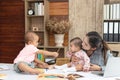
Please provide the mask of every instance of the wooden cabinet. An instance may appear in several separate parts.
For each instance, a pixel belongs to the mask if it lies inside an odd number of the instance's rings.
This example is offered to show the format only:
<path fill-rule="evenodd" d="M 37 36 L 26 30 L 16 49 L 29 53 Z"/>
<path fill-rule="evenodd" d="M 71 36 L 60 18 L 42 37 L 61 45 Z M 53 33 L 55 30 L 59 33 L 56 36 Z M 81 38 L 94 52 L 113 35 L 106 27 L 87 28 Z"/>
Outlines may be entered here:
<path fill-rule="evenodd" d="M 25 32 L 28 31 L 33 31 L 39 35 L 40 39 L 40 43 L 39 44 L 40 46 L 44 46 L 47 45 L 47 38 L 45 26 L 45 22 L 47 18 L 47 14 L 48 16 L 47 12 L 48 8 L 47 10 L 48 7 L 46 7 L 50 4 L 47 3 L 47 0 L 25 0 Z"/>
<path fill-rule="evenodd" d="M 67 49 L 67 47 L 63 47 L 49 46 L 48 43 L 48 39 L 47 32 L 45 26 L 45 24 L 49 17 L 49 0 L 24 0 L 25 6 L 25 32 L 29 31 L 33 31 L 39 35 L 41 41 L 40 42 L 38 48 L 44 50 L 55 52 L 58 52 L 59 54 L 59 56 L 57 57 L 62 58 L 66 56 L 64 55 Z M 40 57 L 39 54 L 38 56 Z"/>

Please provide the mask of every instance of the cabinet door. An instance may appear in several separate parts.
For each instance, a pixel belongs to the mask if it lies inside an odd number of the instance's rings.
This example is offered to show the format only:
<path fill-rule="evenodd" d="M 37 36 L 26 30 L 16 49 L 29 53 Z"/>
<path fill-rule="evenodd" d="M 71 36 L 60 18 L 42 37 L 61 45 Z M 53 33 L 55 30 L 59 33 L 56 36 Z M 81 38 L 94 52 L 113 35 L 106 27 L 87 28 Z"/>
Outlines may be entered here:
<path fill-rule="evenodd" d="M 0 0 L 0 64 L 1 62 L 4 63 L 12 63 L 14 59 L 18 54 L 20 50 L 24 47 L 24 31 L 25 33 L 24 26 L 24 2 L 21 0 Z"/>

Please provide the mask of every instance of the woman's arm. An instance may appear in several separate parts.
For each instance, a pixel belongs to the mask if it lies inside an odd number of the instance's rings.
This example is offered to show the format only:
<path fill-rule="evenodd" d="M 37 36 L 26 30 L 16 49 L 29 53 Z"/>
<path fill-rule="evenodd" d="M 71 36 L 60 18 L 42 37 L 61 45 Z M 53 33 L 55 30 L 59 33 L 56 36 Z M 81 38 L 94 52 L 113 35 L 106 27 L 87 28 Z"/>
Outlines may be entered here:
<path fill-rule="evenodd" d="M 101 71 L 103 69 L 101 67 L 95 64 L 90 64 L 90 71 Z"/>

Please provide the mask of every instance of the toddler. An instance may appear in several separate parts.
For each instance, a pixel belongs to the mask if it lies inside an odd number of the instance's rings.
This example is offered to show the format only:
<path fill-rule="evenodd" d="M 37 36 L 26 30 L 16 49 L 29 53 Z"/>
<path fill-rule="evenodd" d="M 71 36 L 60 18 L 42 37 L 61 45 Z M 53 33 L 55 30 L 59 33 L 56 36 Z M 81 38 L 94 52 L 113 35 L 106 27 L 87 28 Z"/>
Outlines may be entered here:
<path fill-rule="evenodd" d="M 83 71 L 89 71 L 90 65 L 90 60 L 86 53 L 82 50 L 82 40 L 78 37 L 73 38 L 70 42 L 70 50 L 66 53 L 66 57 L 69 58 L 70 58 L 71 62 L 67 64 L 60 66 L 55 66 L 55 68 L 62 69 L 60 68 L 65 68 L 65 66 L 67 69 L 65 69 L 63 70 L 70 71 L 76 71 L 75 66 L 80 65 L 82 65 L 83 69 Z M 72 68 L 69 68 L 66 67 L 71 67 Z"/>
<path fill-rule="evenodd" d="M 49 56 L 57 57 L 58 55 L 58 53 L 56 52 L 51 52 L 37 49 L 39 38 L 39 37 L 36 33 L 32 32 L 27 32 L 25 35 L 25 41 L 26 45 L 25 46 L 20 52 L 16 58 L 14 60 L 14 70 L 17 72 L 24 72 L 34 74 L 38 74 L 42 72 L 36 68 L 34 67 L 38 67 L 47 68 L 49 67 L 48 64 L 45 63 L 37 59 L 37 54 L 39 54 L 39 53 L 44 55 Z"/>

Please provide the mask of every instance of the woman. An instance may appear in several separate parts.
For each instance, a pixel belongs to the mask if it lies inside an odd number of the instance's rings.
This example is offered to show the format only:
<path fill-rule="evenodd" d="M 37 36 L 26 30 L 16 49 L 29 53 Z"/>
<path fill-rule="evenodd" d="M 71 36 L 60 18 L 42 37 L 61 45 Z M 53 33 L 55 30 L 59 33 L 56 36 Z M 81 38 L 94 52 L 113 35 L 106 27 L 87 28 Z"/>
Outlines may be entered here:
<path fill-rule="evenodd" d="M 87 33 L 84 39 L 83 38 L 82 48 L 86 51 L 88 56 L 89 56 L 91 65 L 90 66 L 90 70 L 95 70 L 93 71 L 98 70 L 96 71 L 104 70 L 105 66 L 105 65 L 107 61 L 108 56 L 112 55 L 111 54 L 107 54 L 110 49 L 107 45 L 102 39 L 100 35 L 96 32 L 94 31 L 90 31 L 92 32 Z M 76 67 L 77 70 L 81 70 L 83 68 L 79 65 L 77 66 Z"/>

